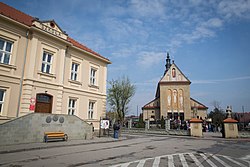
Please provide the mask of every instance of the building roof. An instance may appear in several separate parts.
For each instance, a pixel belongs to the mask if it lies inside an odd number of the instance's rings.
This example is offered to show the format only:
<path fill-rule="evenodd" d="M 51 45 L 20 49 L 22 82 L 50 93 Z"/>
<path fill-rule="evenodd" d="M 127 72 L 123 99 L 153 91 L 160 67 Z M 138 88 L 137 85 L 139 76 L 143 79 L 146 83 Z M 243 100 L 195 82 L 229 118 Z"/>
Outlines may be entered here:
<path fill-rule="evenodd" d="M 233 118 L 239 121 L 240 122 L 250 123 L 250 112 L 243 112 L 245 113 L 241 112 L 234 112 L 233 114 Z"/>
<path fill-rule="evenodd" d="M 144 109 L 157 109 L 161 107 L 157 105 L 154 105 L 152 103 L 159 99 L 160 98 L 156 98 L 152 100 L 146 104 L 142 107 L 142 111 Z M 151 103 L 152 105 L 150 105 Z"/>
<path fill-rule="evenodd" d="M 208 109 L 208 107 L 194 99 L 190 97 L 190 100 L 196 103 L 197 104 L 199 105 L 197 106 L 191 106 L 191 110 L 192 109 L 196 107 L 198 109 Z"/>
<path fill-rule="evenodd" d="M 5 4 L 1 2 L 0 3 L 0 14 L 1 14 L 14 20 L 24 24 L 28 26 L 31 26 L 32 25 L 32 21 L 36 18 L 34 18 L 16 9 Z"/>
<path fill-rule="evenodd" d="M 37 18 L 30 16 L 29 15 L 22 12 L 16 9 L 1 2 L 0 3 L 0 14 L 5 16 L 9 18 L 27 26 L 31 27 L 33 26 L 32 24 L 34 20 L 37 20 Z M 93 54 L 98 57 L 105 60 L 109 64 L 111 63 L 110 60 L 102 56 L 98 53 L 92 50 L 86 46 L 78 42 L 72 38 L 70 37 L 68 37 L 67 40 L 69 42 L 74 46 L 87 52 Z"/>

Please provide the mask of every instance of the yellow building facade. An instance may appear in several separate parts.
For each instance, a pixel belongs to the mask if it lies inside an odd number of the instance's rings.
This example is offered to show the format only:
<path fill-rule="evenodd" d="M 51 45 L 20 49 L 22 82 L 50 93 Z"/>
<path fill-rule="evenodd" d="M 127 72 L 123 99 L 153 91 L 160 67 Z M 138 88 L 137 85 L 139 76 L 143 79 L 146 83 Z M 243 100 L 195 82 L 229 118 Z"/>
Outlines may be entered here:
<path fill-rule="evenodd" d="M 166 119 L 167 118 L 171 119 L 184 121 L 185 120 L 189 120 L 194 117 L 198 117 L 202 119 L 207 119 L 207 108 L 206 106 L 190 97 L 190 86 L 191 82 L 189 80 L 181 71 L 174 62 L 170 63 L 169 55 L 167 55 L 166 64 L 166 69 L 163 76 L 159 82 L 157 88 L 156 92 L 155 99 L 148 103 L 142 107 L 143 113 L 143 120 L 149 119 L 151 121 L 156 121 L 161 119 L 162 117 Z"/>
<path fill-rule="evenodd" d="M 42 21 L 19 11 L 3 3 L 0 3 L 0 96 L 0 123 L 33 112 L 61 114 L 70 114 L 75 115 L 93 124 L 95 128 L 99 128 L 99 119 L 105 115 L 106 109 L 106 93 L 107 65 L 111 63 L 110 60 L 102 56 L 71 38 L 58 26 L 54 20 Z"/>

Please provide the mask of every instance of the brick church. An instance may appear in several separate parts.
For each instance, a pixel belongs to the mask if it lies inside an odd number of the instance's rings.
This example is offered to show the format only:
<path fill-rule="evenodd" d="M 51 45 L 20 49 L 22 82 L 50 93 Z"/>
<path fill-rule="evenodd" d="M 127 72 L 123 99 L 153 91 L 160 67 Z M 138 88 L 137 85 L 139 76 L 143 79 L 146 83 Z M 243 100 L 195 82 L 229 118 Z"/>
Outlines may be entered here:
<path fill-rule="evenodd" d="M 165 66 L 166 68 L 163 76 L 158 83 L 157 89 L 156 91 L 155 98 L 151 101 L 142 107 L 143 115 L 143 120 L 155 121 L 159 120 L 163 117 L 164 118 L 168 118 L 174 120 L 179 120 L 183 121 L 185 120 L 189 120 L 194 117 L 198 117 L 202 119 L 207 119 L 207 109 L 208 109 L 205 105 L 190 97 L 190 86 L 191 82 L 181 71 L 174 62 L 170 60 L 169 54 L 167 54 L 166 64 Z"/>

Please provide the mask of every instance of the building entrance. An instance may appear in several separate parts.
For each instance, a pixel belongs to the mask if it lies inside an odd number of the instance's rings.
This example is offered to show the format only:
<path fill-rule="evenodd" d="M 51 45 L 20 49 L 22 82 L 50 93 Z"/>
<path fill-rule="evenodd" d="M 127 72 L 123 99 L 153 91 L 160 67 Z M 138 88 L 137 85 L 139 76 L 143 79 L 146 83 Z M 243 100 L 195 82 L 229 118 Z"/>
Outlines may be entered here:
<path fill-rule="evenodd" d="M 44 93 L 42 94 L 37 94 L 36 97 L 36 105 L 35 112 L 42 113 L 52 113 L 52 108 L 53 96 L 52 96 L 48 94 Z"/>

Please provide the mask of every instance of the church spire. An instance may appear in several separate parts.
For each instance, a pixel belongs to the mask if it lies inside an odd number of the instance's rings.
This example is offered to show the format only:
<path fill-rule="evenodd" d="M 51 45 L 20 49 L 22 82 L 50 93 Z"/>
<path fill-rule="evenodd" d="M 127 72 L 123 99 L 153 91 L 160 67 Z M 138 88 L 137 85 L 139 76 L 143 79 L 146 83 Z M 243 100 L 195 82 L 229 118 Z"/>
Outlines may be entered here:
<path fill-rule="evenodd" d="M 167 53 L 166 66 L 165 64 L 166 69 L 164 73 L 165 74 L 169 69 L 171 65 L 170 60 L 171 62 L 170 58 L 169 53 Z"/>

